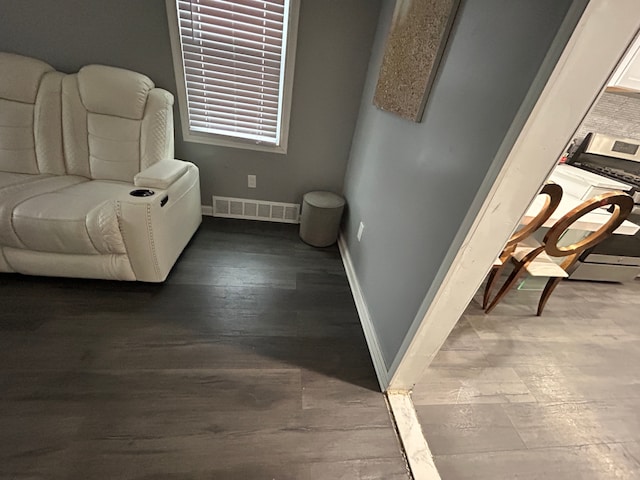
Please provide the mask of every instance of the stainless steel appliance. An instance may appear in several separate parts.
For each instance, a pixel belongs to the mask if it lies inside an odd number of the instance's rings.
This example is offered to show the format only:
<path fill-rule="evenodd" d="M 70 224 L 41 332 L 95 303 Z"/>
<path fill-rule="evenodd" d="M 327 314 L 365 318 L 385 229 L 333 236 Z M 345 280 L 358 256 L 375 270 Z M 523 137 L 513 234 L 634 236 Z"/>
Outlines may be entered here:
<path fill-rule="evenodd" d="M 589 133 L 576 149 L 567 158 L 567 164 L 605 177 L 623 182 L 630 187 L 624 191 L 633 197 L 636 207 L 629 220 L 637 224 L 640 219 L 640 141 L 614 137 L 606 135 Z M 577 267 L 569 277 L 573 279 L 622 282 L 633 280 L 640 274 L 640 231 L 633 236 L 614 235 L 593 248 L 585 251 L 581 257 Z"/>

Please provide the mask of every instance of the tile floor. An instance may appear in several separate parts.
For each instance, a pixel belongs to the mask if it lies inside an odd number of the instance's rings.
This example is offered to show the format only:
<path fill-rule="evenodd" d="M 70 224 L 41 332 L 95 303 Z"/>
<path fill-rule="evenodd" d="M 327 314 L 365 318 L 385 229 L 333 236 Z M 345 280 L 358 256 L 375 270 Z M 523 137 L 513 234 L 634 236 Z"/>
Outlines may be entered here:
<path fill-rule="evenodd" d="M 562 283 L 551 298 L 542 317 L 534 316 L 538 292 L 513 290 L 489 316 L 480 309 L 481 294 L 477 294 L 432 364 L 413 392 L 413 400 L 425 435 L 443 480 L 543 479 L 547 480 L 640 479 L 640 280 L 625 285 L 567 281 Z"/>

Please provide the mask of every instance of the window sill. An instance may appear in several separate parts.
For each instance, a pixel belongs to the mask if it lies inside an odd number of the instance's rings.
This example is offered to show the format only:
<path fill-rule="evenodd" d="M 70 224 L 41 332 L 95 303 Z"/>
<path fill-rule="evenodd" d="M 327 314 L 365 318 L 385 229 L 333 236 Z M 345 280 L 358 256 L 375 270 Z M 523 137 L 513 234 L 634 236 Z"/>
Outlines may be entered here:
<path fill-rule="evenodd" d="M 196 143 L 249 150 L 260 151 L 278 154 L 287 154 L 287 147 L 286 143 L 282 145 L 271 145 L 256 143 L 249 140 L 235 139 L 228 137 L 224 137 L 211 134 L 201 133 L 189 131 L 187 132 L 183 131 L 183 139 L 185 142 Z"/>

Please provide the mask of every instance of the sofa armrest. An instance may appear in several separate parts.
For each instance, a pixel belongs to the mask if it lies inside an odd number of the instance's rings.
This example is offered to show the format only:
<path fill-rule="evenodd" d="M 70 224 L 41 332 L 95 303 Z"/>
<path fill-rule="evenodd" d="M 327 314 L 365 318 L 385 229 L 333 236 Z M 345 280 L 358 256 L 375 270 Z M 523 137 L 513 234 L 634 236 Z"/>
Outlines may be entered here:
<path fill-rule="evenodd" d="M 166 159 L 158 162 L 135 175 L 134 179 L 134 183 L 137 187 L 161 189 L 165 190 L 186 172 L 189 164 L 180 160 L 170 159 Z"/>
<path fill-rule="evenodd" d="M 132 196 L 125 191 L 114 201 L 118 218 L 118 222 L 129 260 L 136 280 L 150 282 L 161 282 L 165 279 L 179 255 L 202 221 L 198 168 L 190 162 L 182 162 L 187 168 L 186 172 L 165 190 L 156 189 L 155 194 L 147 197 Z"/>

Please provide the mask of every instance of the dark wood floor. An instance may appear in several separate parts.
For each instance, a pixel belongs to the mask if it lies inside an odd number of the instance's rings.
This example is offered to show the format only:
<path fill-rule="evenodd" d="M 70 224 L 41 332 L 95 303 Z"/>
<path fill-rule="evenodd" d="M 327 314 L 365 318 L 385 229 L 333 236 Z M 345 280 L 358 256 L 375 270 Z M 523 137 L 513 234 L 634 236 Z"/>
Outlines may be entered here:
<path fill-rule="evenodd" d="M 551 297 L 542 317 L 534 316 L 540 291 L 512 290 L 491 314 L 485 315 L 480 308 L 482 289 L 476 296 L 413 392 L 413 400 L 424 432 L 443 480 L 493 480 L 497 479 L 568 480 L 640 479 L 640 279 L 626 284 L 567 281 L 561 283 Z"/>
<path fill-rule="evenodd" d="M 378 386 L 337 248 L 315 249 L 300 242 L 295 226 L 207 218 L 164 285 L 0 275 L 0 479 L 310 479 L 408 479 L 405 464 L 384 400 Z"/>

